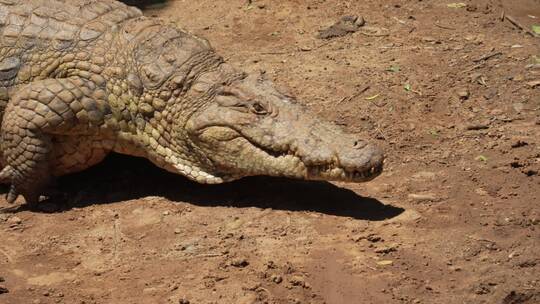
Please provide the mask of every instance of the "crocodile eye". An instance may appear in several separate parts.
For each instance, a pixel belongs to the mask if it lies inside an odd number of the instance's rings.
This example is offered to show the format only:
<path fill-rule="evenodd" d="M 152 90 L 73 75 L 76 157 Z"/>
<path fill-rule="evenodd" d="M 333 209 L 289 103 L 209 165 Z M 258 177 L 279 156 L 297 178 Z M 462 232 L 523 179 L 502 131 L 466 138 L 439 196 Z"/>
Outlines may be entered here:
<path fill-rule="evenodd" d="M 251 109 L 253 113 L 260 115 L 264 115 L 268 113 L 267 109 L 260 103 L 259 102 L 255 102 L 251 105 Z"/>

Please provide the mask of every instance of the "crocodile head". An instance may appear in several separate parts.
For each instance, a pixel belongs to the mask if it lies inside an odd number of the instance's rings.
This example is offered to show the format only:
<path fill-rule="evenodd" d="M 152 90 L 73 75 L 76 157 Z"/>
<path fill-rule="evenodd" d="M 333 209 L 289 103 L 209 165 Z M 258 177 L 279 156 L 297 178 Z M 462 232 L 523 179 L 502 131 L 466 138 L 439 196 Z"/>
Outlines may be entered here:
<path fill-rule="evenodd" d="M 152 101 L 152 106 L 162 104 L 166 107 L 157 109 L 161 117 L 162 131 L 156 130 L 147 135 L 159 149 L 148 152 L 154 162 L 166 169 L 202 183 L 217 183 L 255 175 L 281 176 L 301 179 L 358 182 L 371 180 L 381 173 L 384 157 L 380 149 L 353 135 L 345 133 L 336 126 L 313 116 L 292 98 L 277 91 L 270 82 L 256 75 L 246 76 L 222 60 L 205 40 L 191 36 L 173 26 L 165 25 L 153 19 L 145 19 L 126 24 L 123 33 L 134 49 L 138 76 L 127 76 L 127 82 L 134 92 Z M 154 124 L 160 118 L 154 117 Z"/>
<path fill-rule="evenodd" d="M 261 175 L 278 176 L 311 180 L 362 182 L 371 180 L 382 172 L 384 157 L 382 151 L 376 146 L 343 131 L 337 126 L 313 116 L 292 98 L 277 91 L 270 82 L 255 76 L 249 76 L 218 86 L 214 86 L 213 100 L 190 116 L 184 128 L 187 133 L 193 149 L 204 155 L 205 169 L 206 173 L 221 180 L 231 180 L 246 176 Z"/>

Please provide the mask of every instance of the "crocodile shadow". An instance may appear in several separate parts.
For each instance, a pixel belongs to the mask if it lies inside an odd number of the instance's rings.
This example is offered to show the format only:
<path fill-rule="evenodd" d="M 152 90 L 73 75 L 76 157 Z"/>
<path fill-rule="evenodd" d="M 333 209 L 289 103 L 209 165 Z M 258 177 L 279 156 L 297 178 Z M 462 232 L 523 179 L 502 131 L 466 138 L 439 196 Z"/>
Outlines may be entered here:
<path fill-rule="evenodd" d="M 120 0 L 120 2 L 122 2 L 128 5 L 138 7 L 138 8 L 143 10 L 148 9 L 159 9 L 163 8 L 167 6 L 169 1 L 167 0 Z"/>
<path fill-rule="evenodd" d="M 384 204 L 373 198 L 363 197 L 350 190 L 336 186 L 327 182 L 299 181 L 282 178 L 264 177 L 252 177 L 218 185 L 204 185 L 193 182 L 181 176 L 167 172 L 156 167 L 144 159 L 112 154 L 101 163 L 85 171 L 62 177 L 58 180 L 57 187 L 68 198 L 64 204 L 44 203 L 54 205 L 53 209 L 36 207 L 34 212 L 56 212 L 98 204 L 106 204 L 152 196 L 164 197 L 172 201 L 189 203 L 200 206 L 255 207 L 294 211 L 309 211 L 364 220 L 379 221 L 394 217 L 402 213 L 405 209 Z"/>

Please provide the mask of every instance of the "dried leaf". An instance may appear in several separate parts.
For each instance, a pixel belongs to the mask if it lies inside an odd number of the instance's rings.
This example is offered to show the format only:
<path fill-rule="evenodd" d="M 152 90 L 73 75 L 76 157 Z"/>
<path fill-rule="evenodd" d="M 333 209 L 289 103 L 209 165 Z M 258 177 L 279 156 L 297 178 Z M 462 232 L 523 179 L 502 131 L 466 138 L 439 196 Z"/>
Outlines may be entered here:
<path fill-rule="evenodd" d="M 377 95 L 370 96 L 365 98 L 365 100 L 372 100 L 378 97 L 380 94 L 375 94 Z"/>
<path fill-rule="evenodd" d="M 476 159 L 477 160 L 485 162 L 487 162 L 488 158 L 487 157 L 483 155 L 479 155 Z"/>
<path fill-rule="evenodd" d="M 387 70 L 387 71 L 394 72 L 398 72 L 400 71 L 400 67 L 398 66 L 390 66 Z"/>
<path fill-rule="evenodd" d="M 406 84 L 405 83 L 404 88 L 406 91 L 411 91 L 412 89 L 411 85 L 410 84 Z"/>
<path fill-rule="evenodd" d="M 451 3 L 447 4 L 447 7 L 452 8 L 462 8 L 467 6 L 467 4 L 460 2 L 458 3 Z"/>

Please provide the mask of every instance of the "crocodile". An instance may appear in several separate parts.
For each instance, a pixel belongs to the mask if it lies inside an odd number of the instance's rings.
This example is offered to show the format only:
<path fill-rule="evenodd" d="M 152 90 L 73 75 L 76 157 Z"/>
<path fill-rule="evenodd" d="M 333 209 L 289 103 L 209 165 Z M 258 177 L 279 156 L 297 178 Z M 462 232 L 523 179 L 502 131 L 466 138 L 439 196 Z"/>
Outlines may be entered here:
<path fill-rule="evenodd" d="M 207 40 L 192 34 L 173 23 L 157 18 L 144 16 L 140 10 L 114 0 L 0 0 L 0 147 L 1 161 L 0 182 L 8 185 L 7 202 L 11 204 L 21 195 L 28 205 L 36 204 L 47 192 L 56 177 L 87 169 L 101 161 L 111 152 L 146 158 L 159 167 L 184 176 L 199 183 L 216 184 L 256 175 L 278 176 L 298 179 L 355 182 L 369 181 L 382 173 L 384 154 L 378 146 L 345 131 L 336 125 L 318 118 L 290 94 L 280 92 L 272 82 L 260 73 L 248 74 L 234 67 L 218 55 Z"/>

